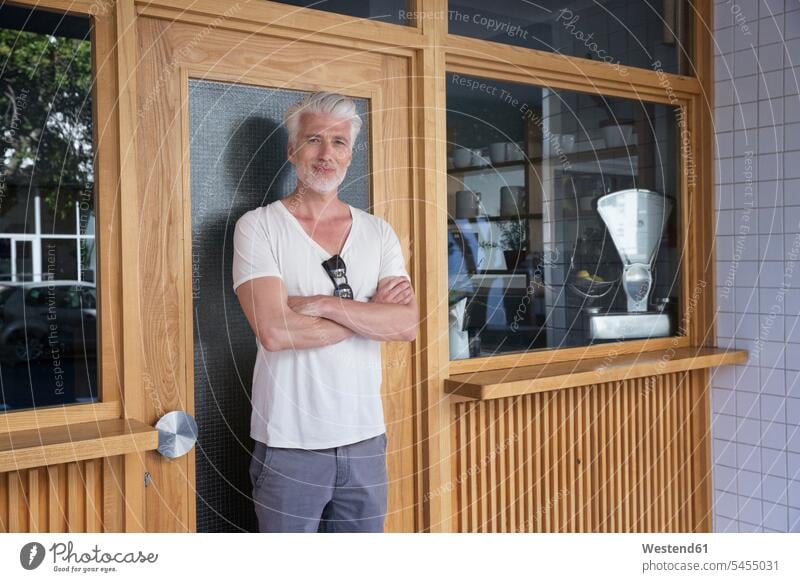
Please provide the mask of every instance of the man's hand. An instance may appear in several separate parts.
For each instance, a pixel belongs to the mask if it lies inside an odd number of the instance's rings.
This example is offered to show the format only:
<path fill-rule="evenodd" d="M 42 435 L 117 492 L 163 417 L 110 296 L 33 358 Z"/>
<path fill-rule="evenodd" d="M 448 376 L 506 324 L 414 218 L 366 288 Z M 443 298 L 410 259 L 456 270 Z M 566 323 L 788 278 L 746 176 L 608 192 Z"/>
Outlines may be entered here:
<path fill-rule="evenodd" d="M 410 281 L 405 277 L 398 276 L 394 277 L 388 277 L 384 279 L 378 287 L 375 295 L 370 298 L 369 302 L 374 303 L 386 303 L 407 305 L 412 300 L 413 291 Z"/>
<path fill-rule="evenodd" d="M 330 300 L 331 297 L 320 295 L 313 295 L 311 296 L 288 296 L 287 303 L 290 309 L 299 314 L 308 316 L 317 317 L 323 316 L 324 308 L 324 302 Z"/>

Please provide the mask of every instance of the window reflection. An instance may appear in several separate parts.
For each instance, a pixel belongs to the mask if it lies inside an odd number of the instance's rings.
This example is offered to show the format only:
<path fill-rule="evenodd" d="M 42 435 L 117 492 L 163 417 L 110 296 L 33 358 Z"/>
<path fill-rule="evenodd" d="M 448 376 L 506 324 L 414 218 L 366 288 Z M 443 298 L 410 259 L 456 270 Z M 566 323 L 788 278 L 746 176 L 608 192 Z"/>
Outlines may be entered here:
<path fill-rule="evenodd" d="M 675 333 L 679 265 L 677 226 L 677 154 L 678 116 L 669 106 L 450 74 L 447 82 L 449 283 L 451 355 L 454 359 L 550 347 L 564 347 L 645 337 L 661 337 Z M 636 193 L 620 201 L 626 214 L 646 208 L 647 216 L 658 220 L 605 220 L 597 208 L 611 193 L 632 189 Z M 639 244 L 649 241 L 647 256 L 626 256 L 625 239 Z M 632 310 L 630 299 L 637 285 L 643 295 Z M 608 229 L 617 233 L 619 250 Z"/>
<path fill-rule="evenodd" d="M 692 74 L 689 65 L 692 48 L 690 29 L 693 11 L 689 2 L 644 2 L 633 0 L 595 0 L 591 2 L 572 0 L 495 0 L 490 3 L 473 0 L 450 0 L 448 4 L 448 31 L 453 34 L 608 63 L 621 78 L 631 75 L 630 66 L 683 74 Z"/>
<path fill-rule="evenodd" d="M 361 18 L 402 25 L 413 25 L 416 11 L 412 9 L 407 0 L 372 0 L 368 2 L 361 0 L 276 0 L 280 3 L 323 11 L 336 13 L 354 17 Z"/>
<path fill-rule="evenodd" d="M 3 4 L 0 8 L 0 53 L 4 57 L 0 77 L 0 107 L 4 129 L 0 181 L 0 373 L 2 377 L 0 411 L 97 400 L 96 371 L 97 333 L 96 262 L 94 222 L 94 178 L 92 96 L 91 22 L 89 18 Z"/>

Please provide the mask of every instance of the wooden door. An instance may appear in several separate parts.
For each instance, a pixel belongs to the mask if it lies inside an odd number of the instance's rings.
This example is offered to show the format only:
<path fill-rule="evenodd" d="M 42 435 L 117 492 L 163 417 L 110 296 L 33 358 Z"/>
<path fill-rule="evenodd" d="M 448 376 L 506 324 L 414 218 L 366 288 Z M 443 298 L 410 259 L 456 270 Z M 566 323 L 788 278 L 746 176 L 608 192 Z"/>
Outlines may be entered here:
<path fill-rule="evenodd" d="M 371 205 L 369 211 L 390 221 L 404 245 L 407 267 L 412 272 L 410 243 L 412 228 L 409 96 L 409 58 L 362 51 L 342 45 L 316 45 L 313 38 L 298 40 L 235 31 L 216 26 L 173 22 L 140 16 L 137 27 L 138 61 L 136 84 L 138 118 L 136 132 L 137 216 L 122 216 L 123 222 L 137 231 L 136 263 L 124 267 L 136 269 L 137 326 L 142 340 L 135 347 L 141 366 L 134 372 L 141 386 L 140 407 L 144 422 L 153 424 L 164 413 L 180 409 L 195 415 L 195 335 L 198 300 L 193 301 L 197 246 L 214 243 L 198 238 L 192 227 L 192 196 L 190 142 L 199 136 L 190 136 L 190 89 L 194 81 L 227 83 L 232 85 L 299 91 L 333 90 L 369 102 L 370 138 L 365 144 L 369 152 Z M 415 525 L 412 366 L 412 343 L 390 343 L 383 346 L 384 380 L 382 389 L 389 444 L 387 462 L 390 480 L 386 531 L 414 531 Z M 146 531 L 205 531 L 197 519 L 196 460 L 215 444 L 205 441 L 183 457 L 169 461 L 155 452 L 147 453 L 146 465 L 151 479 L 144 490 L 143 519 Z M 252 442 L 245 433 L 236 446 L 249 448 Z M 232 217 L 227 231 L 232 231 L 235 221 Z"/>

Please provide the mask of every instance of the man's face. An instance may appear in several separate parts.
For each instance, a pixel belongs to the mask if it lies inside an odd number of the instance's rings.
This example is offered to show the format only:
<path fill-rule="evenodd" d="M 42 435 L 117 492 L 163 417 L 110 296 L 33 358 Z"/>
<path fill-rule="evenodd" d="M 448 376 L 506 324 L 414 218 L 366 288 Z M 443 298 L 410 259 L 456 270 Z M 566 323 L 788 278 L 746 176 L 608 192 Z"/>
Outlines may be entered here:
<path fill-rule="evenodd" d="M 305 113 L 300 116 L 297 142 L 288 146 L 289 161 L 294 165 L 297 173 L 298 181 L 318 192 L 325 193 L 335 192 L 344 179 L 352 159 L 351 136 L 351 121 L 337 116 L 325 113 Z"/>

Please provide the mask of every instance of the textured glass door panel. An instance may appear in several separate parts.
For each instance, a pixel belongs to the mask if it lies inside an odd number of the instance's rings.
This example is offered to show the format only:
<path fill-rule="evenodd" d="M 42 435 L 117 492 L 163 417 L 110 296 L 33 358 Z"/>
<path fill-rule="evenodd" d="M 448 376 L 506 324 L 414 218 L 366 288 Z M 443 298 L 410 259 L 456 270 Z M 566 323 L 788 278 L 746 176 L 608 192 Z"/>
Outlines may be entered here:
<path fill-rule="evenodd" d="M 308 94 L 300 91 L 194 80 L 189 81 L 191 195 L 192 203 L 192 298 L 193 302 L 195 415 L 200 430 L 196 453 L 197 532 L 255 531 L 256 527 L 248 469 L 253 442 L 250 436 L 251 384 L 256 352 L 255 338 L 232 289 L 231 271 L 233 231 L 238 218 L 250 209 L 268 204 L 289 194 L 295 184 L 294 169 L 286 160 L 287 134 L 282 125 L 283 113 L 294 103 Z M 370 122 L 367 99 L 354 99 L 364 123 L 354 148 L 353 159 L 339 193 L 340 199 L 363 210 L 370 208 L 368 139 Z"/>

